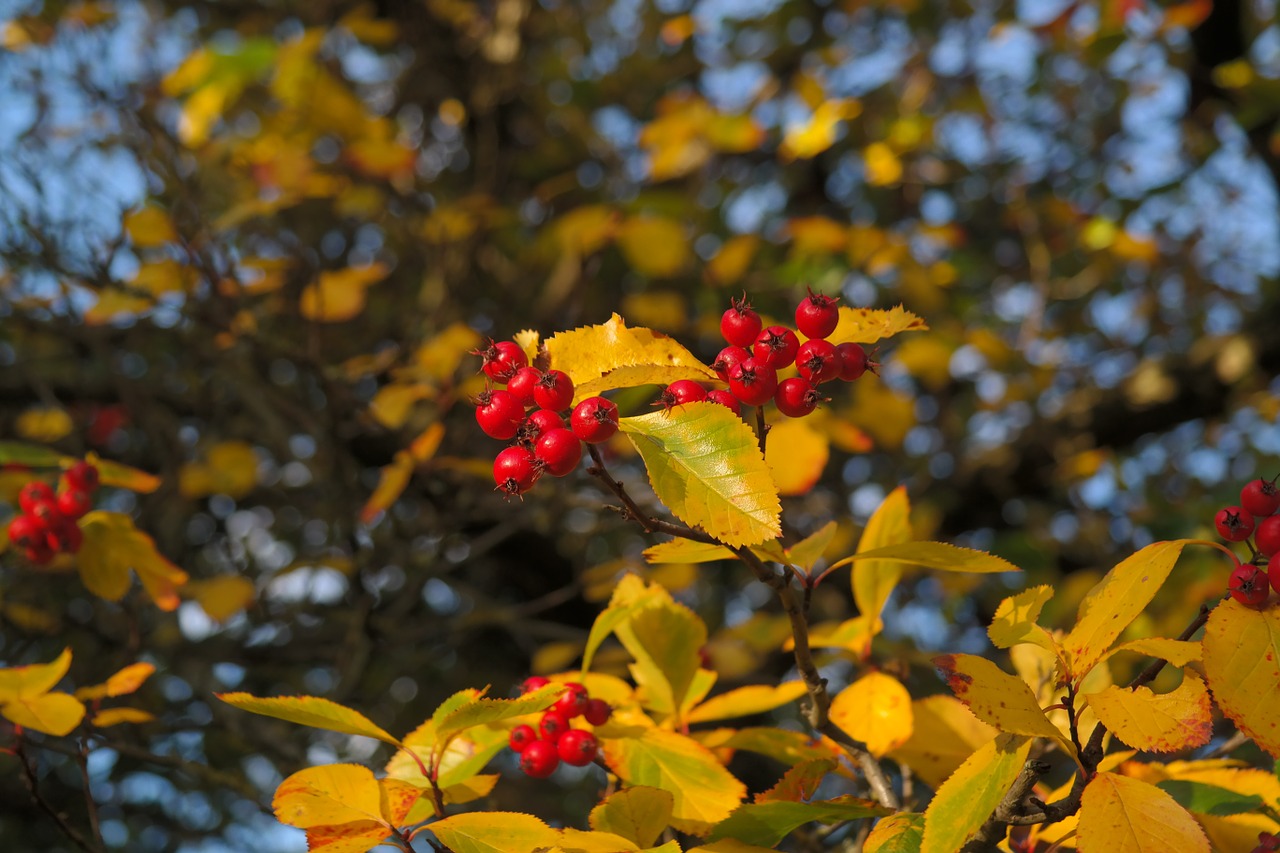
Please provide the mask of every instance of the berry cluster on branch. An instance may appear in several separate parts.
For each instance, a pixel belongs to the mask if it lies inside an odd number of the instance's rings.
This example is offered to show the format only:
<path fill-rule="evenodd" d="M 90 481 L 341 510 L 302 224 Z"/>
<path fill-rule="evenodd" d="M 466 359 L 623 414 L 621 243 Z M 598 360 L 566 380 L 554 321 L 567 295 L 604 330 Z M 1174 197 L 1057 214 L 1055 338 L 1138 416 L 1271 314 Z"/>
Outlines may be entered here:
<path fill-rule="evenodd" d="M 584 766 L 595 760 L 599 747 L 595 734 L 585 729 L 573 727 L 573 720 L 578 719 L 594 727 L 606 723 L 612 714 L 612 707 L 602 699 L 592 698 L 581 683 L 569 682 L 564 684 L 564 691 L 555 704 L 541 716 L 537 730 L 527 724 L 516 725 L 510 732 L 509 743 L 511 749 L 520 755 L 520 768 L 527 775 L 534 778 L 545 778 L 551 775 L 561 762 L 574 766 Z M 526 694 L 549 684 L 549 679 L 535 676 L 525 680 L 521 686 L 521 693 Z"/>
<path fill-rule="evenodd" d="M 68 468 L 59 479 L 57 490 L 43 480 L 35 479 L 28 482 L 20 489 L 18 500 L 20 512 L 11 519 L 7 529 L 9 541 L 22 551 L 27 560 L 38 565 L 48 564 L 58 553 L 77 553 L 82 545 L 83 535 L 77 521 L 92 509 L 94 495 L 99 485 L 99 475 L 96 467 L 80 460 Z"/>
<path fill-rule="evenodd" d="M 1237 562 L 1229 577 L 1228 588 L 1231 596 L 1240 603 L 1259 609 L 1266 604 L 1272 588 L 1280 594 L 1280 564 L 1272 562 L 1280 549 L 1280 491 L 1276 485 L 1276 479 L 1268 480 L 1258 478 L 1246 484 L 1240 492 L 1240 504 L 1224 507 L 1215 515 L 1215 525 L 1220 535 L 1229 542 L 1244 542 L 1250 550 L 1252 559 L 1242 564 Z"/>

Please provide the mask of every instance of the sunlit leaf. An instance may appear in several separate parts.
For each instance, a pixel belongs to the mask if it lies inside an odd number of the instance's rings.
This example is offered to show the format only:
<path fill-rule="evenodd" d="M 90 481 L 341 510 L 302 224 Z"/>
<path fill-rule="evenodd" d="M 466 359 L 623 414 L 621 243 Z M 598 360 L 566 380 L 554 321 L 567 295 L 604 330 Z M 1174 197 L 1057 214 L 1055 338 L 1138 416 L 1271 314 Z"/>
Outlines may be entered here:
<path fill-rule="evenodd" d="M 912 703 L 913 730 L 910 739 L 888 755 L 893 760 L 908 766 L 931 787 L 937 788 L 978 748 L 992 739 L 997 733 L 996 729 L 979 719 L 961 702 L 952 696 L 940 694 L 916 700 Z"/>
<path fill-rule="evenodd" d="M 107 681 L 101 684 L 80 688 L 75 691 L 75 697 L 83 701 L 128 695 L 136 691 L 155 671 L 155 666 L 147 662 L 138 662 L 124 667 L 111 676 Z"/>
<path fill-rule="evenodd" d="M 780 495 L 787 496 L 807 494 L 818 481 L 827 464 L 830 454 L 829 440 L 826 434 L 815 429 L 802 419 L 784 419 L 773 424 L 768 437 L 765 458 Z"/>
<path fill-rule="evenodd" d="M 218 699 L 242 710 L 314 728 L 374 738 L 395 745 L 400 745 L 400 741 L 376 725 L 358 711 L 324 698 L 307 696 L 258 697 L 242 692 L 214 694 Z"/>
<path fill-rule="evenodd" d="M 299 309 L 304 318 L 319 322 L 340 322 L 353 319 L 363 312 L 366 301 L 366 292 L 369 287 L 385 278 L 391 270 L 384 264 L 376 263 L 361 267 L 349 267 L 341 270 L 321 272 L 316 281 L 306 286 L 301 295 Z"/>
<path fill-rule="evenodd" d="M 390 828 L 385 825 L 381 804 L 381 792 L 373 773 L 365 766 L 350 764 L 332 764 L 308 768 L 297 772 L 281 782 L 274 795 L 272 805 L 276 816 L 282 823 L 303 828 L 365 820 L 384 823 L 383 838 Z"/>
<path fill-rule="evenodd" d="M 991 661 L 973 655 L 957 654 L 936 657 L 934 661 L 954 694 L 978 717 L 1003 732 L 1064 740 L 1058 729 L 1048 720 L 1030 689 L 1020 678 L 1007 674 Z M 1071 745 L 1068 741 L 1063 747 L 1071 751 Z"/>
<path fill-rule="evenodd" d="M 147 205 L 127 213 L 124 218 L 124 228 L 135 247 L 148 248 L 162 245 L 177 239 L 177 231 L 167 213 L 154 205 Z"/>
<path fill-rule="evenodd" d="M 846 306 L 839 306 L 839 323 L 828 339 L 833 343 L 853 342 L 863 344 L 872 344 L 900 333 L 911 331 L 923 331 L 929 328 L 924 320 L 900 306 L 890 309 L 853 308 Z"/>
<path fill-rule="evenodd" d="M 1218 604 L 1210 615 L 1203 639 L 1203 664 L 1209 687 L 1219 708 L 1238 728 L 1274 757 L 1280 758 L 1280 609 L 1253 610 L 1231 598 Z"/>
<path fill-rule="evenodd" d="M 187 582 L 188 576 L 159 553 L 151 537 L 135 528 L 131 518 L 121 513 L 94 510 L 79 521 L 85 540 L 76 556 L 81 578 L 90 592 L 102 598 L 113 601 L 119 600 L 130 587 L 130 571 L 136 573 L 146 592 L 161 610 L 174 610 L 179 602 L 178 589 Z"/>
<path fill-rule="evenodd" d="M 853 738 L 866 744 L 868 751 L 878 758 L 905 744 L 911 737 L 913 729 L 912 701 L 907 689 L 896 679 L 886 673 L 870 672 L 839 692 L 832 700 L 830 708 L 830 720 Z"/>
<path fill-rule="evenodd" d="M 1167 793 L 1143 781 L 1107 772 L 1100 772 L 1087 784 L 1082 798 L 1078 827 L 1079 850 L 1083 853 L 1165 853 L 1176 850 L 1183 853 L 1209 853 L 1209 843 L 1195 819 Z"/>
<path fill-rule="evenodd" d="M 1106 658 L 1122 652 L 1131 652 L 1168 661 L 1175 666 L 1181 667 L 1194 661 L 1200 661 L 1202 654 L 1202 644 L 1198 641 L 1184 641 L 1162 638 L 1143 638 L 1118 644 L 1109 651 Z"/>
<path fill-rule="evenodd" d="M 652 277 L 662 278 L 674 276 L 687 266 L 693 257 L 689 239 L 680 223 L 668 218 L 653 216 L 628 217 L 620 226 L 617 236 L 618 245 L 629 264 L 639 272 Z"/>
<path fill-rule="evenodd" d="M 95 713 L 90 720 L 91 725 L 98 728 L 104 728 L 124 724 L 144 724 L 156 720 L 155 715 L 145 710 L 127 707 L 118 707 L 101 710 Z"/>
<path fill-rule="evenodd" d="M 65 648 L 58 657 L 49 663 L 0 668 L 0 703 L 12 701 L 16 699 L 34 697 L 48 692 L 64 677 L 69 669 L 72 657 L 70 648 Z"/>
<path fill-rule="evenodd" d="M 903 165 L 898 156 L 890 146 L 882 142 L 876 142 L 867 146 L 863 152 L 863 163 L 864 173 L 868 184 L 872 186 L 890 186 L 896 184 L 901 180 L 903 173 Z"/>
<path fill-rule="evenodd" d="M 646 706 L 661 713 L 673 714 L 682 706 L 700 665 L 699 651 L 707 642 L 706 624 L 687 606 L 665 598 L 654 598 L 647 605 L 634 610 L 628 619 L 617 626 L 615 633 L 626 649 L 635 659 L 632 672 L 638 686 L 643 689 Z"/>
<path fill-rule="evenodd" d="M 558 685 L 549 685 L 513 699 L 496 699 L 477 697 L 439 717 L 436 721 L 436 736 L 438 744 L 443 745 L 460 733 L 474 726 L 492 723 L 546 710 L 558 699 L 564 689 Z"/>
<path fill-rule="evenodd" d="M 973 836 L 1000 803 L 1022 769 L 1031 748 L 1031 739 L 1013 734 L 1001 734 L 977 750 L 938 788 L 925 813 L 921 853 L 955 853 Z"/>
<path fill-rule="evenodd" d="M 219 575 L 209 578 L 189 582 L 183 590 L 184 597 L 194 599 L 212 620 L 222 623 L 247 608 L 256 597 L 256 588 L 252 580 L 240 575 Z"/>
<path fill-rule="evenodd" d="M 998 607 L 987 633 L 996 648 L 1007 648 L 1020 643 L 1032 643 L 1058 655 L 1057 644 L 1047 630 L 1037 624 L 1041 611 L 1046 603 L 1052 598 L 1053 588 L 1047 584 L 1029 588 L 1015 595 L 1004 599 Z"/>
<path fill-rule="evenodd" d="M 878 631 L 879 617 L 885 603 L 901 577 L 902 564 L 892 561 L 864 559 L 854 564 L 851 575 L 853 593 L 860 615 L 869 620 L 874 634 Z M 882 548 L 898 545 L 911 540 L 910 505 L 905 486 L 898 486 L 884 499 L 868 521 L 859 542 L 857 554 L 861 555 Z"/>
<path fill-rule="evenodd" d="M 829 824 L 889 814 L 893 811 L 872 801 L 851 796 L 843 796 L 828 800 L 805 802 L 775 801 L 744 804 L 713 829 L 711 839 L 730 838 L 761 846 L 771 847 L 777 844 L 791 832 L 811 822 Z"/>
<path fill-rule="evenodd" d="M 1124 744 L 1143 751 L 1159 753 L 1181 751 L 1198 747 L 1208 743 L 1212 735 L 1212 709 L 1209 694 L 1203 682 L 1193 671 L 1187 670 L 1180 686 L 1170 693 L 1156 695 L 1149 688 L 1142 686 L 1128 689 L 1112 686 L 1101 692 L 1089 694 L 1085 697 L 1102 723 Z"/>
<path fill-rule="evenodd" d="M 690 724 L 753 715 L 769 711 L 794 701 L 806 693 L 803 681 L 788 681 L 778 685 L 751 685 L 731 690 L 707 700 L 698 705 L 686 716 L 685 721 Z"/>
<path fill-rule="evenodd" d="M 705 266 L 705 277 L 714 285 L 727 287 L 736 283 L 743 277 L 756 255 L 759 245 L 759 238 L 754 235 L 737 235 L 727 240 Z"/>
<path fill-rule="evenodd" d="M 651 563 L 666 563 L 695 564 L 736 558 L 732 551 L 725 546 L 698 542 L 686 539 L 675 539 L 667 542 L 662 542 L 645 549 L 643 553 L 646 560 Z"/>
<path fill-rule="evenodd" d="M 243 441 L 222 441 L 209 447 L 202 461 L 184 464 L 179 471 L 179 490 L 185 497 L 196 498 L 214 494 L 225 494 L 238 500 L 251 493 L 257 483 L 258 457 L 253 445 Z"/>
<path fill-rule="evenodd" d="M 589 818 L 589 824 L 593 830 L 612 833 L 628 839 L 643 847 L 648 847 L 656 843 L 659 837 L 669 824 L 675 801 L 671 792 L 645 786 L 633 786 L 613 793 L 592 809 Z"/>
<path fill-rule="evenodd" d="M 855 117 L 862 111 L 859 102 L 853 99 L 829 99 L 820 103 L 806 122 L 787 127 L 778 154 L 784 161 L 813 158 L 833 145 L 837 137 L 837 130 L 844 121 Z"/>
<path fill-rule="evenodd" d="M 1157 783 L 1156 786 L 1172 797 L 1180 805 L 1188 811 L 1198 814 L 1222 816 L 1256 813 L 1262 808 L 1263 800 L 1260 796 L 1243 794 L 1218 786 L 1205 783 L 1178 779 L 1170 779 Z"/>
<path fill-rule="evenodd" d="M 924 815 L 920 813 L 901 813 L 885 817 L 877 822 L 863 844 L 863 853 L 919 853 L 923 842 L 924 824 Z"/>
<path fill-rule="evenodd" d="M 30 696 L 22 696 L 0 703 L 0 714 L 13 723 L 33 730 L 57 736 L 63 736 L 75 729 L 83 719 L 86 709 L 82 703 L 69 694 L 58 692 Z"/>

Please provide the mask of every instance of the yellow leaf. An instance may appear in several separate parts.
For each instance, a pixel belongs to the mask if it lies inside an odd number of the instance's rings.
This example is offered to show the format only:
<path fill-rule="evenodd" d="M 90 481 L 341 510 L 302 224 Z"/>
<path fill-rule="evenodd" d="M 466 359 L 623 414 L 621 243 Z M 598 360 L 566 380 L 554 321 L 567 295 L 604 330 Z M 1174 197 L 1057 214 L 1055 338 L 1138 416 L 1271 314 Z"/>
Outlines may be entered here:
<path fill-rule="evenodd" d="M 1280 758 L 1280 609 L 1274 607 L 1260 611 L 1249 608 L 1232 599 L 1219 603 L 1210 616 L 1203 639 L 1203 664 L 1209 687 L 1218 706 L 1237 728 L 1274 757 Z"/>
<path fill-rule="evenodd" d="M 26 409 L 17 416 L 14 425 L 16 433 L 26 439 L 43 442 L 55 442 L 69 434 L 74 426 L 71 418 L 65 410 L 59 407 L 48 407 L 38 406 Z"/>
<path fill-rule="evenodd" d="M 72 657 L 70 648 L 64 648 L 61 654 L 51 662 L 43 664 L 34 664 L 0 669 L 0 703 L 38 696 L 51 690 L 65 675 L 69 669 Z"/>
<path fill-rule="evenodd" d="M 127 666 L 118 671 L 102 684 L 81 688 L 75 691 L 75 698 L 82 700 L 92 700 L 132 694 L 155 672 L 155 666 L 146 662 L 138 662 Z"/>
<path fill-rule="evenodd" d="M 93 511 L 79 521 L 85 540 L 77 556 L 78 567 L 85 586 L 95 595 L 111 601 L 119 600 L 129 588 L 131 570 L 136 573 L 146 592 L 161 610 L 174 610 L 179 604 L 177 589 L 187 582 L 188 576 L 159 553 L 151 537 L 136 529 L 131 518 L 121 513 Z"/>
<path fill-rule="evenodd" d="M 1202 644 L 1198 641 L 1184 641 L 1162 638 L 1145 638 L 1122 643 L 1112 648 L 1106 656 L 1106 660 L 1120 652 L 1132 652 L 1164 660 L 1177 667 L 1182 667 L 1189 663 L 1200 660 L 1202 655 Z"/>
<path fill-rule="evenodd" d="M 919 850 L 923 840 L 924 816 L 919 813 L 902 813 L 886 817 L 877 822 L 863 844 L 863 853 L 904 853 L 908 851 Z"/>
<path fill-rule="evenodd" d="M 399 451 L 394 455 L 392 463 L 381 469 L 378 483 L 373 493 L 361 510 L 359 517 L 362 524 L 371 524 L 378 515 L 390 507 L 401 495 L 411 479 L 416 464 L 411 453 L 407 451 Z"/>
<path fill-rule="evenodd" d="M 68 693 L 54 692 L 33 696 L 15 698 L 0 705 L 0 714 L 16 725 L 57 736 L 66 735 L 78 726 L 85 714 L 85 706 Z"/>
<path fill-rule="evenodd" d="M 363 312 L 365 305 L 367 288 L 384 279 L 391 272 L 385 264 L 377 263 L 366 266 L 346 268 L 342 270 L 322 272 L 316 281 L 308 285 L 301 294 L 299 309 L 302 317 L 319 322 L 339 322 L 351 320 Z"/>
<path fill-rule="evenodd" d="M 481 339 L 477 333 L 463 322 L 455 322 L 434 336 L 416 350 L 414 357 L 417 366 L 429 376 L 437 381 L 442 381 L 452 376 L 465 356 L 480 345 Z"/>
<path fill-rule="evenodd" d="M 1005 673 L 993 662 L 973 655 L 957 654 L 935 657 L 934 662 L 941 671 L 951 690 L 978 718 L 987 722 L 1004 732 L 1054 739 L 1062 743 L 1064 739 L 1059 731 L 1046 717 L 1030 689 L 1020 678 Z M 1063 747 L 1070 753 L 1075 751 L 1068 740 Z"/>
<path fill-rule="evenodd" d="M 834 344 L 849 342 L 864 344 L 871 344 L 903 332 L 928 330 L 928 326 L 923 320 L 900 306 L 890 309 L 851 308 L 847 306 L 840 306 L 838 326 L 828 338 Z"/>
<path fill-rule="evenodd" d="M 107 289 L 98 293 L 96 301 L 83 315 L 84 322 L 90 326 L 102 325 L 124 315 L 138 314 L 150 309 L 154 303 L 151 299 L 127 294 L 115 289 Z"/>
<path fill-rule="evenodd" d="M 744 843 L 735 839 L 725 838 L 692 849 L 703 853 L 773 853 L 773 849 Z"/>
<path fill-rule="evenodd" d="M 418 383 L 404 383 L 398 382 L 381 387 L 369 404 L 370 414 L 384 427 L 394 430 L 403 426 L 411 414 L 416 403 L 432 396 L 431 388 Z"/>
<path fill-rule="evenodd" d="M 902 568 L 901 562 L 867 559 L 854 563 L 851 578 L 853 594 L 860 614 L 869 620 L 874 633 L 878 633 L 880 613 L 891 592 L 901 578 Z M 857 554 L 906 542 L 912 538 L 909 517 L 910 505 L 905 486 L 898 486 L 885 499 L 871 516 L 859 541 Z"/>
<path fill-rule="evenodd" d="M 196 280 L 195 270 L 171 258 L 166 258 L 142 264 L 128 282 L 128 287 L 134 291 L 142 291 L 156 299 L 169 294 L 187 292 Z"/>
<path fill-rule="evenodd" d="M 241 441 L 229 441 L 216 444 L 209 448 L 203 463 L 185 463 L 179 470 L 179 490 L 184 497 L 195 498 L 218 493 L 225 494 L 235 499 L 243 498 L 253 491 L 257 481 L 258 457 L 252 445 Z"/>
<path fill-rule="evenodd" d="M 759 238 L 754 235 L 737 235 L 726 241 L 706 265 L 705 270 L 706 277 L 710 283 L 717 286 L 726 287 L 734 284 L 740 280 L 755 257 L 759 246 Z"/>
<path fill-rule="evenodd" d="M 195 599 L 210 618 L 218 622 L 223 622 L 247 608 L 255 598 L 256 591 L 254 583 L 248 578 L 238 575 L 221 575 L 189 583 L 183 593 L 186 597 Z"/>
<path fill-rule="evenodd" d="M 93 465 L 98 469 L 100 485 L 127 489 L 131 491 L 148 494 L 159 488 L 161 481 L 158 477 L 137 469 L 114 461 L 103 459 L 92 452 L 86 455 L 85 461 Z"/>
<path fill-rule="evenodd" d="M 671 825 L 679 831 L 704 836 L 739 805 L 746 792 L 746 787 L 726 770 L 708 749 L 687 736 L 654 728 L 644 730 L 639 736 L 603 740 L 605 760 L 610 769 L 629 785 L 646 785 L 671 792 L 674 799 Z"/>
<path fill-rule="evenodd" d="M 770 802 L 804 802 L 812 799 L 826 776 L 840 765 L 835 759 L 825 758 L 803 761 L 789 768 L 780 781 L 771 788 L 756 794 L 753 800 L 755 803 Z"/>
<path fill-rule="evenodd" d="M 619 214 L 613 208 L 603 205 L 587 205 L 572 210 L 555 220 L 550 227 L 551 237 L 562 253 L 577 256 L 585 256 L 595 253 L 614 239 L 618 231 Z"/>
<path fill-rule="evenodd" d="M 803 683 L 799 681 L 788 681 L 778 685 L 751 685 L 728 691 L 699 704 L 686 716 L 685 721 L 690 724 L 759 714 L 792 702 L 804 695 L 806 691 Z"/>
<path fill-rule="evenodd" d="M 517 813 L 488 811 L 454 815 L 431 824 L 431 830 L 442 844 L 455 853 L 529 853 L 538 849 L 556 847 L 560 841 L 560 833 L 532 815 Z"/>
<path fill-rule="evenodd" d="M 593 830 L 612 833 L 630 840 L 642 847 L 652 847 L 668 825 L 673 811 L 674 797 L 669 791 L 643 786 L 634 786 L 615 792 L 591 810 L 589 824 Z"/>
<path fill-rule="evenodd" d="M 1188 540 L 1176 540 L 1151 544 L 1118 564 L 1089 592 L 1081 603 L 1076 624 L 1062 642 L 1065 660 L 1070 668 L 1070 676 L 1077 681 L 1085 676 L 1102 657 L 1128 625 L 1145 609 L 1167 578 Z"/>
<path fill-rule="evenodd" d="M 910 694 L 898 680 L 884 673 L 871 672 L 854 682 L 835 696 L 830 705 L 830 720 L 855 739 L 866 744 L 868 751 L 880 758 L 906 743 L 911 737 L 913 730 L 912 704 Z"/>
<path fill-rule="evenodd" d="M 863 153 L 863 161 L 865 177 L 868 184 L 872 186 L 889 186 L 897 183 L 902 179 L 903 169 L 902 164 L 896 153 L 886 144 L 882 142 L 876 142 L 867 146 Z"/>
<path fill-rule="evenodd" d="M 841 252 L 845 249 L 848 237 L 848 226 L 824 216 L 794 217 L 787 222 L 786 232 L 792 243 L 792 256 L 805 257 Z"/>
<path fill-rule="evenodd" d="M 1087 694 L 1086 698 L 1100 720 L 1125 745 L 1147 752 L 1173 752 L 1196 748 L 1208 743 L 1212 735 L 1212 709 L 1209 694 L 1203 682 L 1192 670 L 1186 670 L 1181 685 L 1170 693 L 1157 695 L 1144 686 L 1128 689 L 1111 686 L 1100 692 Z"/>
<path fill-rule="evenodd" d="M 118 707 L 98 711 L 91 719 L 91 724 L 98 728 L 104 728 L 122 724 L 142 724 L 156 720 L 155 714 L 139 709 L 127 707 Z"/>
<path fill-rule="evenodd" d="M 676 539 L 651 546 L 642 553 L 646 561 L 652 563 L 675 563 L 696 564 L 719 560 L 736 559 L 732 551 L 724 546 L 698 542 L 686 539 Z"/>
<path fill-rule="evenodd" d="M 996 648 L 1007 648 L 1020 643 L 1030 643 L 1044 648 L 1056 656 L 1060 654 L 1056 643 L 1047 630 L 1037 624 L 1042 608 L 1053 597 L 1053 588 L 1048 585 L 1040 585 L 1004 599 L 998 607 L 987 633 Z"/>
<path fill-rule="evenodd" d="M 785 419 L 774 423 L 769 433 L 765 458 L 780 495 L 787 496 L 807 494 L 817 482 L 826 466 L 830 453 L 827 435 L 816 430 L 803 419 Z"/>
<path fill-rule="evenodd" d="M 124 218 L 124 227 L 134 245 L 140 248 L 147 248 L 162 245 L 177 239 L 177 233 L 173 223 L 166 212 L 154 205 L 147 205 L 126 214 Z"/>
<path fill-rule="evenodd" d="M 918 776 L 935 789 L 945 781 L 978 748 L 992 739 L 997 733 L 996 729 L 974 716 L 963 703 L 951 696 L 939 694 L 914 701 L 912 705 L 913 729 L 910 739 L 904 744 L 891 752 L 889 757 L 898 763 L 910 766 Z"/>
<path fill-rule="evenodd" d="M 671 331 L 683 330 L 688 324 L 690 319 L 689 308 L 685 297 L 679 292 L 672 290 L 648 290 L 626 295 L 622 300 L 621 313 L 644 326 Z"/>
<path fill-rule="evenodd" d="M 1209 853 L 1210 848 L 1204 833 L 1191 815 L 1167 793 L 1145 782 L 1108 772 L 1100 772 L 1085 786 L 1078 823 L 1078 840 L 1081 853 Z"/>
<path fill-rule="evenodd" d="M 401 742 L 355 710 L 323 698 L 307 696 L 258 697 L 243 692 L 214 694 L 218 699 L 242 710 L 315 728 L 374 738 L 398 746 Z"/>
<path fill-rule="evenodd" d="M 925 813 L 924 833 L 920 853 L 954 853 L 962 848 L 967 840 L 974 835 L 999 804 L 1022 769 L 1031 748 L 1031 738 L 1002 733 L 972 754 L 937 790 Z"/>
<path fill-rule="evenodd" d="M 372 772 L 367 767 L 351 764 L 334 764 L 308 768 L 295 773 L 283 781 L 276 790 L 272 804 L 277 819 L 286 824 L 301 828 L 349 823 L 355 821 L 385 822 L 382 812 L 380 788 Z"/>
<path fill-rule="evenodd" d="M 636 683 L 644 692 L 646 707 L 667 714 L 675 713 L 682 706 L 700 666 L 699 650 L 707 643 L 706 624 L 686 606 L 665 598 L 654 598 L 646 606 L 635 611 L 614 630 L 618 638 L 636 660 L 632 670 Z"/>
<path fill-rule="evenodd" d="M 617 233 L 618 245 L 628 263 L 639 272 L 650 277 L 663 278 L 677 275 L 687 266 L 692 257 L 689 240 L 684 228 L 676 221 L 665 217 L 649 216 L 634 216 L 624 221 Z"/>
<path fill-rule="evenodd" d="M 787 127 L 779 151 L 779 156 L 784 162 L 797 159 L 811 159 L 831 147 L 835 142 L 839 126 L 846 120 L 856 117 L 862 111 L 858 101 L 851 99 L 834 99 L 821 102 L 805 123 Z"/>

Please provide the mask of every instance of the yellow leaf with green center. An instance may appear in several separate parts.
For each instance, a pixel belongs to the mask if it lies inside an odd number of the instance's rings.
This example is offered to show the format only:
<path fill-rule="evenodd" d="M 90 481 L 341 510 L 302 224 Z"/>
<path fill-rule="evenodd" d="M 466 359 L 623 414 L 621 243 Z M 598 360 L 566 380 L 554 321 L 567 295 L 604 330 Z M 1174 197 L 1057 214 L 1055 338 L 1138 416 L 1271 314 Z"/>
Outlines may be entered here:
<path fill-rule="evenodd" d="M 693 527 L 699 527 L 728 545 L 737 547 L 755 545 L 780 535 L 780 500 L 752 429 L 726 407 L 706 402 L 689 403 L 669 411 L 622 419 L 620 425 L 644 460 L 655 493 L 677 518 Z"/>
<path fill-rule="evenodd" d="M 706 624 L 686 606 L 668 599 L 656 598 L 647 606 L 637 609 L 614 630 L 618 638 L 635 660 L 632 670 L 637 685 L 643 689 L 646 707 L 669 715 L 680 708 L 700 666 L 699 650 L 707 643 Z"/>
<path fill-rule="evenodd" d="M 919 853 L 955 853 L 974 835 L 1003 799 L 1022 769 L 1030 751 L 1032 739 L 1014 734 L 1001 734 L 977 750 L 938 788 L 925 813 L 923 839 Z"/>
<path fill-rule="evenodd" d="M 130 571 L 135 572 L 147 593 L 160 609 L 172 611 L 179 605 L 178 588 L 187 582 L 188 576 L 159 553 L 151 537 L 135 528 L 131 518 L 121 513 L 94 511 L 83 517 L 79 523 L 84 536 L 83 544 L 76 556 L 81 578 L 91 593 L 105 599 L 117 602 L 127 591 L 130 584 Z"/>
<path fill-rule="evenodd" d="M 1203 831 L 1194 818 L 1165 791 L 1140 780 L 1107 772 L 1100 772 L 1085 786 L 1078 818 L 1078 842 L 1080 853 L 1209 853 L 1210 846 Z"/>
<path fill-rule="evenodd" d="M 1181 685 L 1169 693 L 1157 695 L 1144 686 L 1128 689 L 1112 686 L 1085 697 L 1101 722 L 1125 745 L 1148 752 L 1178 752 L 1203 746 L 1212 737 L 1212 710 L 1210 697 L 1203 681 L 1192 670 L 1186 670 Z"/>
<path fill-rule="evenodd" d="M 903 745 L 910 739 L 913 729 L 913 714 L 910 694 L 898 680 L 887 674 L 871 672 L 839 692 L 830 703 L 830 720 L 853 738 L 866 744 L 868 751 L 878 758 Z"/>
<path fill-rule="evenodd" d="M 590 811 L 589 824 L 593 830 L 612 833 L 628 839 L 643 847 L 652 846 L 669 824 L 675 800 L 670 792 L 647 786 L 633 786 L 614 793 Z"/>
<path fill-rule="evenodd" d="M 1219 603 L 1210 615 L 1203 639 L 1203 665 L 1214 699 L 1225 715 L 1233 721 L 1237 728 L 1274 757 L 1280 758 L 1280 609 L 1253 610 L 1231 598 Z"/>
<path fill-rule="evenodd" d="M 923 842 L 924 822 L 924 815 L 919 813 L 902 813 L 879 820 L 863 844 L 863 853 L 918 853 Z"/>
<path fill-rule="evenodd" d="M 1100 660 L 1120 635 L 1149 604 L 1167 578 L 1188 540 L 1175 540 L 1149 545 L 1118 564 L 1092 588 L 1081 603 L 1076 624 L 1062 642 L 1063 653 L 1072 678 L 1078 681 Z"/>
<path fill-rule="evenodd" d="M 242 710 L 310 727 L 348 734 L 370 737 L 398 746 L 400 741 L 379 727 L 359 712 L 340 704 L 324 698 L 307 696 L 258 697 L 241 692 L 215 694 L 216 698 Z"/>
<path fill-rule="evenodd" d="M 668 791 L 673 795 L 672 826 L 683 833 L 706 835 L 739 805 L 746 792 L 746 787 L 726 770 L 709 749 L 689 737 L 673 732 L 653 728 L 643 730 L 638 736 L 603 740 L 604 757 L 609 768 L 629 785 L 644 785 Z"/>

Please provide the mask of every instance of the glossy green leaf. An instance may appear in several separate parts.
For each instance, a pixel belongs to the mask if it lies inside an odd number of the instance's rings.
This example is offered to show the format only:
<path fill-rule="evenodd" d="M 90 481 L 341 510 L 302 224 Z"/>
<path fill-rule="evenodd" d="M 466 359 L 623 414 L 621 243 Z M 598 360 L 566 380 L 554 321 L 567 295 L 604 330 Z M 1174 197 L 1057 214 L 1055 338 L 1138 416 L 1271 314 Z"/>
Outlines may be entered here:
<path fill-rule="evenodd" d="M 1156 783 L 1156 787 L 1168 793 L 1179 805 L 1193 813 L 1216 816 L 1225 816 L 1256 813 L 1263 807 L 1264 801 L 1261 796 L 1244 794 L 1211 784 L 1183 779 L 1169 779 Z"/>

